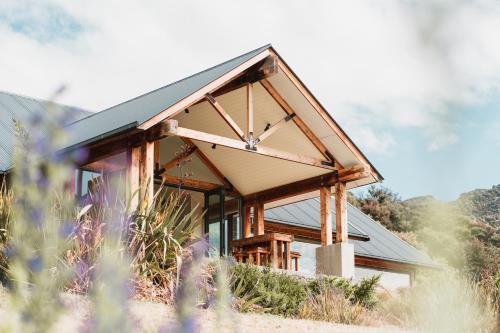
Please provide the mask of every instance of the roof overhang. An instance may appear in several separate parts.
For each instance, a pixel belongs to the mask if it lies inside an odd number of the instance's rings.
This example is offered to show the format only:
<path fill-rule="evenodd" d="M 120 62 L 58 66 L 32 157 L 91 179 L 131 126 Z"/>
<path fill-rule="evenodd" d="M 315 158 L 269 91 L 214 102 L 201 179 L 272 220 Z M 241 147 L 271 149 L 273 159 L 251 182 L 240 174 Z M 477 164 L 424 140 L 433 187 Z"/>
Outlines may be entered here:
<path fill-rule="evenodd" d="M 353 188 L 383 180 L 379 173 L 272 47 L 266 46 L 222 64 L 224 71 L 218 71 L 218 66 L 126 102 L 82 120 L 72 126 L 72 131 L 83 134 L 68 149 L 95 144 L 126 133 L 148 132 L 166 122 L 178 120 L 184 129 L 236 140 L 243 139 L 239 129 L 245 127 L 243 111 L 246 105 L 244 94 L 245 84 L 240 85 L 242 79 L 255 78 L 250 71 L 260 68 L 270 60 L 277 69 L 268 75 L 259 78 L 253 83 L 256 114 L 256 129 L 263 130 L 262 137 L 270 124 L 276 124 L 283 116 L 293 118 L 294 126 L 283 126 L 279 133 L 262 143 L 260 147 L 246 151 L 236 144 L 226 145 L 212 139 L 203 140 L 198 136 L 188 137 L 229 179 L 242 194 L 246 195 L 294 182 L 310 177 L 321 177 L 336 171 L 362 166 L 365 171 L 347 180 L 347 188 Z M 94 133 L 91 124 L 112 122 L 117 115 L 124 115 L 115 128 Z M 189 80 L 200 82 L 194 90 Z M 250 166 L 261 171 L 252 175 Z M 170 99 L 163 108 L 161 101 L 166 98 Z M 183 113 L 188 109 L 192 112 L 189 118 Z M 165 134 L 183 136 L 183 133 L 170 133 Z M 222 111 L 218 109 L 217 104 L 224 106 Z M 217 144 L 217 150 L 211 149 Z M 171 98 L 172 94 L 179 97 Z M 216 96 L 217 101 L 211 99 Z"/>

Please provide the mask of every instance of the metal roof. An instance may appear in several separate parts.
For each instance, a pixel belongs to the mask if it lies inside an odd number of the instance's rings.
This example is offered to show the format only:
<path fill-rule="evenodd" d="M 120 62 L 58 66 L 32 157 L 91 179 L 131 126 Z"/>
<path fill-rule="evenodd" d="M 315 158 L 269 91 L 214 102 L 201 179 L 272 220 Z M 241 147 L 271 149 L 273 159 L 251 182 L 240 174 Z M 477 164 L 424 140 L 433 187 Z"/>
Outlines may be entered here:
<path fill-rule="evenodd" d="M 68 132 L 73 135 L 66 145 L 66 149 L 77 147 L 128 129 L 136 127 L 155 116 L 166 109 L 199 90 L 270 47 L 270 45 L 266 45 L 213 67 L 173 83 L 137 97 L 92 115 L 72 124 L 68 126 Z"/>
<path fill-rule="evenodd" d="M 348 241 L 354 244 L 355 255 L 408 264 L 437 267 L 437 266 L 429 257 L 398 237 L 396 235 L 349 203 L 347 209 L 348 215 L 348 231 L 349 235 L 353 235 L 364 234 L 369 236 L 369 241 L 350 240 Z M 271 221 L 285 224 L 301 226 L 316 229 L 320 229 L 320 205 L 319 198 L 313 198 L 265 210 L 265 219 Z M 335 221 L 335 210 L 332 208 L 332 217 Z M 335 201 L 332 197 L 332 207 L 335 207 Z M 335 230 L 335 223 L 332 228 Z"/>
<path fill-rule="evenodd" d="M 48 101 L 41 100 L 5 92 L 0 91 L 0 173 L 4 173 L 11 169 L 13 165 L 13 159 L 16 136 L 14 123 L 14 119 L 23 123 L 27 123 L 32 116 L 41 115 L 47 112 L 48 108 Z M 50 112 L 71 112 L 71 118 L 76 119 L 80 119 L 87 116 L 92 113 L 75 107 L 67 106 L 55 103 L 51 103 Z"/>

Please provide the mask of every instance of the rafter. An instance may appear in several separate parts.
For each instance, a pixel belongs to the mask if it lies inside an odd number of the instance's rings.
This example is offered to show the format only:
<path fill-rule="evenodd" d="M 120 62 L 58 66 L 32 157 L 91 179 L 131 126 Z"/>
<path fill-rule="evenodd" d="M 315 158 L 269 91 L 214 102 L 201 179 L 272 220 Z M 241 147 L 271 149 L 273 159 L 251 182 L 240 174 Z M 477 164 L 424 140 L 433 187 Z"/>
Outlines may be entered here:
<path fill-rule="evenodd" d="M 184 160 L 193 154 L 197 149 L 198 148 L 194 145 L 190 145 L 184 149 L 180 154 L 163 165 L 162 168 L 159 173 L 164 173 L 170 169 L 178 165 Z"/>
<path fill-rule="evenodd" d="M 334 161 L 334 157 L 320 140 L 298 116 L 294 116 L 293 120 L 296 125 L 318 150 L 322 155 L 332 161 Z M 286 114 L 290 115 L 295 114 L 294 110 L 278 92 L 274 87 L 267 79 L 263 79 L 260 83 L 277 103 Z M 338 160 L 334 162 L 338 164 Z"/>
<path fill-rule="evenodd" d="M 205 165 L 217 178 L 221 183 L 223 183 L 226 188 L 230 188 L 233 192 L 238 194 L 240 193 L 232 184 L 222 173 L 209 159 L 200 149 L 196 149 L 195 151 L 196 155 L 200 158 Z M 190 139 L 185 137 L 181 137 L 182 140 L 187 144 L 197 147 L 194 142 Z"/>
<path fill-rule="evenodd" d="M 167 120 L 165 122 L 167 126 L 166 130 L 169 135 L 173 135 L 223 146 L 234 149 L 255 153 L 266 156 L 294 162 L 331 170 L 335 170 L 335 169 L 331 162 L 322 160 L 315 158 L 286 152 L 268 147 L 255 146 L 252 150 L 248 148 L 247 143 L 237 140 L 217 135 L 181 127 L 178 127 L 178 122 L 175 120 Z"/>
<path fill-rule="evenodd" d="M 206 94 L 206 98 L 207 100 L 214 108 L 230 127 L 239 138 L 243 141 L 245 141 L 245 134 L 243 131 L 232 118 L 224 109 L 215 99 L 211 94 Z"/>
<path fill-rule="evenodd" d="M 276 123 L 268 129 L 266 130 L 256 139 L 257 143 L 260 143 L 273 134 L 283 127 L 291 120 L 295 117 L 295 113 L 291 113 L 293 114 L 288 115 Z"/>

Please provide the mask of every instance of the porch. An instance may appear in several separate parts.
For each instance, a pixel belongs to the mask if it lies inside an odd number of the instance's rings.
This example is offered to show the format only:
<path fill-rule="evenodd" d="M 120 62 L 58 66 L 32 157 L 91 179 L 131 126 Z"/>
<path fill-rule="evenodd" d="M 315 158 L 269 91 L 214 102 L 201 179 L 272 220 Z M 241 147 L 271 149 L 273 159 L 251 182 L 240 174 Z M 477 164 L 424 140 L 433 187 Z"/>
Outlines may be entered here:
<path fill-rule="evenodd" d="M 125 125 L 121 130 L 84 145 L 89 155 L 77 173 L 76 191 L 81 197 L 92 185 L 90 181 L 92 174 L 105 178 L 124 177 L 131 193 L 138 192 L 138 196 L 132 197 L 133 205 L 141 198 L 151 201 L 155 190 L 180 191 L 188 198 L 189 208 L 205 213 L 203 226 L 200 235 L 206 235 L 214 255 L 237 255 L 237 259 L 262 264 L 268 260 L 273 267 L 292 269 L 292 252 L 290 248 L 295 235 L 294 228 L 265 232 L 264 207 L 294 201 L 302 195 L 320 195 L 320 246 L 316 251 L 318 273 L 352 276 L 354 265 L 352 245 L 348 244 L 347 219 L 347 189 L 378 181 L 381 177 L 347 136 L 272 48 L 265 47 L 163 88 L 160 97 L 157 91 L 142 96 L 102 112 L 106 118 L 115 107 L 122 110 L 116 116 L 149 109 L 154 105 L 158 112 L 143 121 Z M 192 86 L 208 75 L 232 62 L 231 69 L 197 87 Z M 330 197 L 335 196 L 336 220 L 332 220 Z M 172 94 L 183 97 L 167 103 Z M 189 93 L 178 93 L 185 88 Z"/>

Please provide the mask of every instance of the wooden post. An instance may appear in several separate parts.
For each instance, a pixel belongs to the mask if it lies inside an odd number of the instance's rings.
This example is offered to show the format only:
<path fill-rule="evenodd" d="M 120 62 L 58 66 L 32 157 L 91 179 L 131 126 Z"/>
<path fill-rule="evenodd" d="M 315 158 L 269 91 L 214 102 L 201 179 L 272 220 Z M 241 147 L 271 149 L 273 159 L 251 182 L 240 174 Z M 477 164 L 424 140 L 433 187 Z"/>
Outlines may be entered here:
<path fill-rule="evenodd" d="M 347 242 L 348 238 L 347 225 L 347 203 L 346 182 L 338 182 L 335 186 L 335 192 L 336 226 L 336 242 Z"/>
<path fill-rule="evenodd" d="M 251 136 L 253 136 L 254 128 L 254 123 L 253 102 L 253 86 L 250 82 L 247 86 L 247 135 L 247 139 Z"/>
<path fill-rule="evenodd" d="M 332 244 L 332 225 L 331 202 L 331 187 L 328 186 L 320 188 L 320 207 L 321 241 L 321 246 L 327 246 Z"/>
<path fill-rule="evenodd" d="M 154 142 L 154 162 L 155 170 L 159 170 L 161 161 L 160 160 L 160 142 L 161 141 L 157 140 L 155 141 Z"/>
<path fill-rule="evenodd" d="M 130 206 L 131 210 L 135 210 L 139 202 L 139 191 L 140 185 L 139 174 L 140 172 L 139 163 L 141 152 L 141 147 L 132 147 L 127 150 L 127 184 L 128 189 L 127 194 L 129 196 L 126 200 L 130 200 Z"/>
<path fill-rule="evenodd" d="M 243 234 L 243 238 L 249 238 L 251 235 L 251 206 L 249 205 L 245 205 L 244 212 L 244 217 Z"/>
<path fill-rule="evenodd" d="M 154 193 L 154 165 L 155 157 L 154 142 L 147 142 L 140 147 L 140 152 L 139 167 L 140 173 L 139 177 L 140 183 L 140 199 L 144 199 L 148 202 L 148 206 L 152 204 Z"/>
<path fill-rule="evenodd" d="M 254 207 L 254 221 L 255 235 L 263 235 L 264 233 L 264 204 L 262 203 L 257 203 Z"/>

